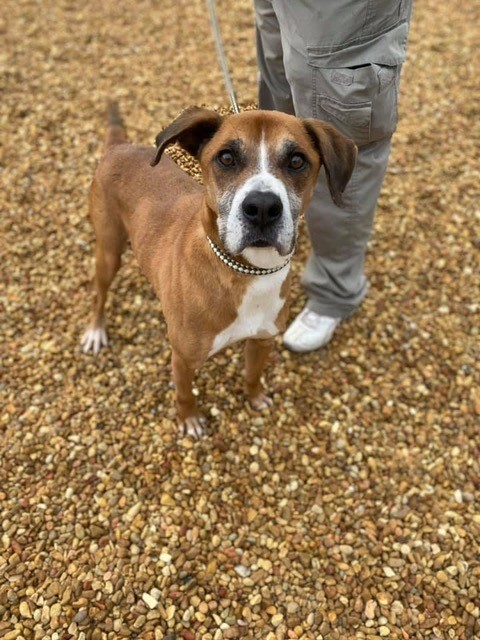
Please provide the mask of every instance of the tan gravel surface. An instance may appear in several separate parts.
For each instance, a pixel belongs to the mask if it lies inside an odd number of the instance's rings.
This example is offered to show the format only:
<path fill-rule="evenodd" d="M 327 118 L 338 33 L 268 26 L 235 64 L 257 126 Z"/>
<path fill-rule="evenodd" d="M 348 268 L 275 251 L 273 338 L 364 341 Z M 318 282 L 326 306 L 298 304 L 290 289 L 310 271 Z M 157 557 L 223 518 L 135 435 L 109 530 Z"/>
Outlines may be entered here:
<path fill-rule="evenodd" d="M 85 205 L 88 185 L 101 152 L 106 100 L 119 98 L 133 140 L 147 142 L 183 108 L 193 103 L 228 107 L 202 1 L 2 1 L 0 31 L 2 40 L 1 161 L 2 288 L 0 494 L 0 638 L 11 639 L 194 639 L 251 638 L 272 639 L 480 639 L 479 299 L 479 4 L 472 2 L 417 2 L 401 94 L 401 118 L 367 262 L 371 291 L 360 312 L 341 328 L 333 343 L 321 353 L 298 357 L 280 349 L 266 377 L 276 407 L 257 415 L 245 405 L 241 391 L 241 348 L 230 349 L 213 359 L 199 375 L 198 387 L 211 420 L 209 437 L 199 442 L 177 438 L 164 322 L 153 293 L 128 254 L 109 305 L 111 347 L 96 358 L 82 355 L 78 341 L 90 310 L 93 236 Z M 251 2 L 221 0 L 221 17 L 239 97 L 244 104 L 254 103 L 256 76 Z M 304 304 L 298 281 L 308 244 L 304 231 L 295 270 L 293 314 Z"/>

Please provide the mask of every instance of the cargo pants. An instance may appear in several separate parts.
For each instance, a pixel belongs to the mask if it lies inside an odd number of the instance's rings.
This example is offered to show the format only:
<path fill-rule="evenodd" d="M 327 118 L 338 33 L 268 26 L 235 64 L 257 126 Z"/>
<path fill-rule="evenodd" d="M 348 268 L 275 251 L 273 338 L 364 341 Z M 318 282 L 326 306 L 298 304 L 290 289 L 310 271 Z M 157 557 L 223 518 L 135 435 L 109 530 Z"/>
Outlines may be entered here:
<path fill-rule="evenodd" d="M 344 194 L 344 206 L 340 209 L 331 200 L 323 170 L 320 175 L 306 218 L 312 249 L 302 279 L 308 298 L 307 307 L 322 315 L 345 318 L 359 306 L 367 291 L 367 280 L 364 274 L 365 253 L 372 229 L 377 201 L 387 167 L 392 135 L 396 129 L 398 90 L 401 68 L 404 61 L 413 0 L 255 0 L 259 79 L 259 108 L 284 111 L 302 118 L 316 118 L 330 123 L 355 141 L 359 151 L 356 167 Z"/>

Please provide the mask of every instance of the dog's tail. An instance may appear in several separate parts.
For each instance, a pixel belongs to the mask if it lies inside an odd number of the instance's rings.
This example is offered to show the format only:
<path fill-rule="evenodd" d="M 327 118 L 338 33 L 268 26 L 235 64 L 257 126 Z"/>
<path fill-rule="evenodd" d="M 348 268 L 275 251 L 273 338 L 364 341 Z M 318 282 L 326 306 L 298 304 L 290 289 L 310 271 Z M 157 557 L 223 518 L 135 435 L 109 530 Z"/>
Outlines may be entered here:
<path fill-rule="evenodd" d="M 107 110 L 107 115 L 108 127 L 105 142 L 105 149 L 106 149 L 116 144 L 119 144 L 127 142 L 127 137 L 125 125 L 120 113 L 118 103 L 114 102 L 109 102 Z"/>

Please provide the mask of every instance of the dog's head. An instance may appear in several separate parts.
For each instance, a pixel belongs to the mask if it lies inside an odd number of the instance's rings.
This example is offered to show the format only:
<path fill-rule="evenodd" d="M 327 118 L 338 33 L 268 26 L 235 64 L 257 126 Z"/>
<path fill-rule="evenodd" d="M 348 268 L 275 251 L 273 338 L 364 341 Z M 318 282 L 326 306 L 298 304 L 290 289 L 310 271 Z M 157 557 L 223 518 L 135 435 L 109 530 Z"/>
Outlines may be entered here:
<path fill-rule="evenodd" d="M 174 141 L 199 160 L 204 180 L 207 206 L 216 214 L 219 236 L 227 251 L 234 255 L 242 254 L 251 261 L 260 248 L 266 248 L 271 258 L 289 255 L 294 250 L 298 220 L 310 201 L 320 168 L 324 166 L 331 195 L 335 203 L 341 206 L 341 195 L 352 174 L 356 158 L 356 148 L 353 142 L 330 125 L 313 119 L 301 120 L 293 116 L 271 111 L 251 111 L 224 117 L 210 110 L 193 107 L 184 112 L 156 137 L 157 150 L 151 166 L 158 163 L 165 148 Z"/>

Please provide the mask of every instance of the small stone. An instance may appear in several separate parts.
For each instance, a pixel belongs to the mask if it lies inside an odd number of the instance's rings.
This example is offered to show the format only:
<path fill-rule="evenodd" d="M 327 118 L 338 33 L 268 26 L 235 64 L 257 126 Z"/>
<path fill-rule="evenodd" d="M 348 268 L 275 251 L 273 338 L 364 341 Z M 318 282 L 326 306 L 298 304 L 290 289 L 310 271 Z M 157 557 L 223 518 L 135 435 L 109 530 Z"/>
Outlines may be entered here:
<path fill-rule="evenodd" d="M 198 607 L 199 611 L 204 614 L 206 614 L 209 612 L 209 608 L 207 603 L 205 602 L 201 602 Z"/>
<path fill-rule="evenodd" d="M 171 496 L 165 493 L 162 493 L 160 501 L 162 506 L 176 507 L 176 503 Z"/>
<path fill-rule="evenodd" d="M 377 602 L 381 605 L 388 605 L 392 602 L 393 598 L 389 593 L 384 592 L 381 592 L 377 593 L 376 598 Z"/>
<path fill-rule="evenodd" d="M 92 524 L 90 528 L 90 535 L 95 539 L 102 537 L 106 532 L 104 528 L 96 524 Z"/>
<path fill-rule="evenodd" d="M 164 552 L 160 554 L 159 558 L 162 563 L 166 564 L 170 564 L 172 560 L 172 556 L 169 554 L 165 552 Z"/>
<path fill-rule="evenodd" d="M 139 616 L 138 616 L 133 625 L 133 626 L 135 629 L 139 629 L 144 626 L 144 625 L 146 621 L 146 617 L 145 615 L 141 615 Z"/>
<path fill-rule="evenodd" d="M 73 619 L 74 622 L 79 625 L 83 623 L 86 619 L 88 615 L 88 613 L 86 609 L 80 609 L 76 614 Z"/>
<path fill-rule="evenodd" d="M 176 610 L 176 609 L 175 605 L 170 605 L 166 610 L 165 612 L 167 621 L 172 620 L 175 614 Z"/>
<path fill-rule="evenodd" d="M 365 615 L 368 619 L 372 620 L 375 616 L 375 612 L 377 605 L 377 604 L 373 599 L 369 599 L 371 600 L 368 600 L 365 606 Z"/>
<path fill-rule="evenodd" d="M 143 593 L 142 598 L 143 600 L 151 610 L 156 608 L 158 604 L 158 600 L 150 594 L 148 593 Z"/>
<path fill-rule="evenodd" d="M 247 522 L 251 524 L 258 514 L 258 511 L 252 508 L 249 508 L 247 511 Z"/>
<path fill-rule="evenodd" d="M 383 625 L 379 627 L 379 632 L 380 636 L 385 637 L 389 635 L 390 634 L 390 630 L 387 626 Z"/>
<path fill-rule="evenodd" d="M 138 502 L 132 506 L 127 512 L 125 516 L 125 517 L 128 521 L 132 521 L 139 512 L 142 506 L 142 502 Z"/>
<path fill-rule="evenodd" d="M 277 627 L 283 620 L 283 615 L 280 613 L 276 613 L 278 614 L 273 615 L 271 619 L 271 622 L 274 627 Z"/>
<path fill-rule="evenodd" d="M 404 609 L 403 603 L 397 600 L 396 600 L 391 604 L 391 609 L 395 614 L 399 615 L 403 613 Z"/>
<path fill-rule="evenodd" d="M 241 565 L 236 565 L 234 568 L 236 573 L 240 576 L 244 578 L 245 578 L 251 575 L 251 570 L 250 568 L 240 564 Z"/>

